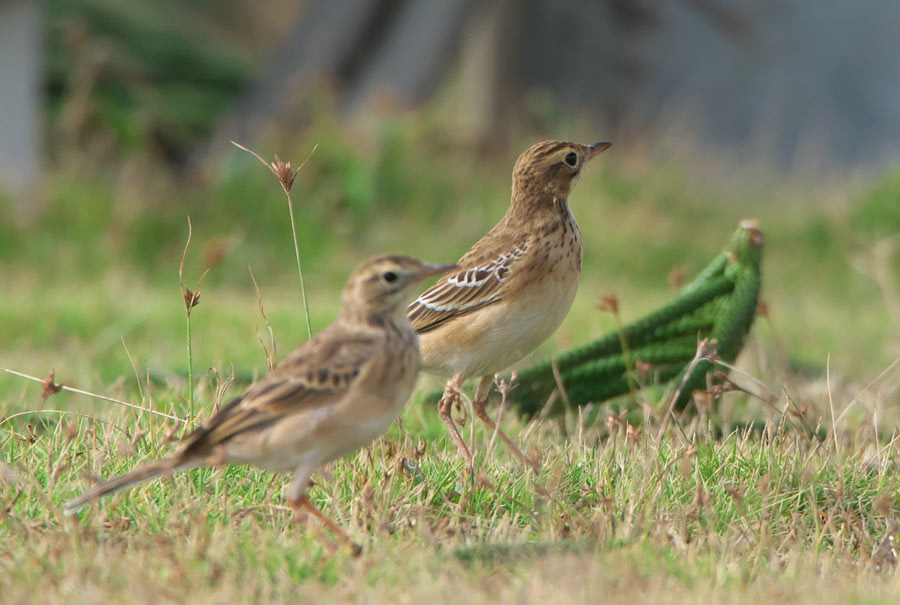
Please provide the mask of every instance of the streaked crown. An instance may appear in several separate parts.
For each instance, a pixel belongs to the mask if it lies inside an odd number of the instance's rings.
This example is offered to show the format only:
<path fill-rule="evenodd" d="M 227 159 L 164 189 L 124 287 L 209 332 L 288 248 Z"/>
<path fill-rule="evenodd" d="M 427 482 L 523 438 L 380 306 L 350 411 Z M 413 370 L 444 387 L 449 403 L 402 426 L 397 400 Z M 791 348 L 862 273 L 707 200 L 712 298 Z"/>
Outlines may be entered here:
<path fill-rule="evenodd" d="M 548 194 L 560 198 L 566 198 L 577 181 L 585 165 L 594 157 L 611 146 L 610 142 L 602 142 L 589 145 L 559 141 L 545 141 L 533 145 L 521 154 L 517 160 L 513 172 L 513 198 L 522 193 L 527 195 Z"/>
<path fill-rule="evenodd" d="M 429 264 L 408 256 L 400 255 L 386 255 L 371 258 L 359 264 L 352 273 L 343 291 L 341 303 L 341 313 L 364 314 L 389 314 L 397 312 L 405 316 L 406 306 L 413 296 L 417 284 L 425 278 L 452 270 L 456 265 Z"/>

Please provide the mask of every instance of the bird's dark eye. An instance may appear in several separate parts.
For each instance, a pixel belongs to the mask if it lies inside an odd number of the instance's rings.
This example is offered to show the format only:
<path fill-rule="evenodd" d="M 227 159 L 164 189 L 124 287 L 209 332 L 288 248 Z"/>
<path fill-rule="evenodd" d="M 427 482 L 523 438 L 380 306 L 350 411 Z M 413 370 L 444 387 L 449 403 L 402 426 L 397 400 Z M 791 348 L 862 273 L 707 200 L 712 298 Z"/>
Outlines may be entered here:
<path fill-rule="evenodd" d="M 577 163 L 577 154 L 574 152 L 569 152 L 565 157 L 565 163 L 571 167 L 575 167 Z"/>
<path fill-rule="evenodd" d="M 392 271 L 388 271 L 383 274 L 383 278 L 385 281 L 390 283 L 396 281 L 398 277 L 396 273 Z"/>

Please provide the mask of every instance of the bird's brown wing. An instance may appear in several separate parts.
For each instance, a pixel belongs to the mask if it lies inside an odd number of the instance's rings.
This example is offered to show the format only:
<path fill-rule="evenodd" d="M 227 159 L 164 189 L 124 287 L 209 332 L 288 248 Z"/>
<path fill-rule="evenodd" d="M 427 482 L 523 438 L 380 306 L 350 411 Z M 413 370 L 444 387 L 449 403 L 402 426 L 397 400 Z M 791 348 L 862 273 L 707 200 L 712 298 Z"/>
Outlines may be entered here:
<path fill-rule="evenodd" d="M 210 419 L 206 425 L 185 437 L 183 444 L 185 452 L 200 452 L 222 443 L 244 431 L 262 428 L 288 415 L 311 408 L 329 406 L 340 400 L 381 348 L 375 335 L 352 333 L 334 325 L 294 351 L 268 374 L 250 386 L 244 394 L 229 403 Z"/>
<path fill-rule="evenodd" d="M 459 262 L 460 269 L 445 276 L 424 292 L 408 308 L 408 317 L 418 333 L 425 333 L 454 318 L 466 315 L 476 310 L 501 300 L 508 286 L 510 276 L 526 256 L 531 245 L 528 237 L 518 242 L 506 241 L 497 241 L 489 247 L 484 245 L 487 241 L 487 237 L 473 247 Z"/>

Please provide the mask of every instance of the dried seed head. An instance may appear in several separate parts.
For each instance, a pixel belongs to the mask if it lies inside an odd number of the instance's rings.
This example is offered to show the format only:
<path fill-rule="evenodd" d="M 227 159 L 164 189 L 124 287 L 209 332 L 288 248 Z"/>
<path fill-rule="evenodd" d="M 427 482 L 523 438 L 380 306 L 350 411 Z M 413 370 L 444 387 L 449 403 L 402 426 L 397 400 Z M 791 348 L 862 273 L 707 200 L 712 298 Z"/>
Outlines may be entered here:
<path fill-rule="evenodd" d="M 617 295 L 612 293 L 602 296 L 595 306 L 598 309 L 602 311 L 609 311 L 617 315 L 619 311 L 619 303 Z"/>
<path fill-rule="evenodd" d="M 199 290 L 203 280 L 209 271 L 208 267 L 203 273 L 196 284 L 195 291 L 191 291 L 184 283 L 183 276 L 183 272 L 187 254 L 192 240 L 192 225 L 189 215 L 187 218 L 189 232 L 186 243 L 179 266 L 179 283 L 186 308 L 187 314 L 190 317 L 191 309 L 199 304 Z"/>
<path fill-rule="evenodd" d="M 411 452 L 416 461 L 423 456 L 426 452 L 427 444 L 424 439 L 420 438 L 415 448 Z"/>
<path fill-rule="evenodd" d="M 606 419 L 605 423 L 610 434 L 614 435 L 618 433 L 619 427 L 619 418 L 615 415 L 609 415 Z"/>
<path fill-rule="evenodd" d="M 699 358 L 708 360 L 713 362 L 718 358 L 717 351 L 717 339 L 714 338 L 710 339 L 704 338 L 699 341 L 696 356 Z"/>
<path fill-rule="evenodd" d="M 515 381 L 517 377 L 517 373 L 513 372 L 508 380 L 505 380 L 499 373 L 494 375 L 493 382 L 497 387 L 503 398 L 505 399 L 508 395 L 515 387 Z"/>
<path fill-rule="evenodd" d="M 269 164 L 270 169 L 279 180 L 283 188 L 288 192 L 290 191 L 299 169 L 296 172 L 292 170 L 290 162 L 283 162 L 276 153 L 275 157 L 275 161 Z"/>
<path fill-rule="evenodd" d="M 248 148 L 232 140 L 233 145 L 249 153 L 255 157 L 273 173 L 279 181 L 285 192 L 289 194 L 296 176 L 316 150 L 317 146 L 316 144 L 310 153 L 304 161 L 294 171 L 290 162 L 283 162 L 276 153 L 274 162 L 266 162 L 260 155 Z"/>
<path fill-rule="evenodd" d="M 667 277 L 667 282 L 672 286 L 676 288 L 681 288 L 685 282 L 687 269 L 685 265 L 680 265 L 673 267 Z"/>
<path fill-rule="evenodd" d="M 640 439 L 642 431 L 641 427 L 627 423 L 626 430 L 626 440 L 632 444 L 636 444 Z"/>
<path fill-rule="evenodd" d="M 55 376 L 55 369 L 51 369 L 42 384 L 42 388 L 41 405 L 51 396 L 61 391 L 63 385 L 59 385 L 54 382 Z"/>
<path fill-rule="evenodd" d="M 649 377 L 653 369 L 653 367 L 649 362 L 641 360 L 637 360 L 635 363 L 635 372 L 639 377 L 644 378 Z"/>
<path fill-rule="evenodd" d="M 189 313 L 191 309 L 199 304 L 200 295 L 199 291 L 195 292 L 191 291 L 191 289 L 187 287 L 184 287 L 182 292 L 186 308 Z"/>

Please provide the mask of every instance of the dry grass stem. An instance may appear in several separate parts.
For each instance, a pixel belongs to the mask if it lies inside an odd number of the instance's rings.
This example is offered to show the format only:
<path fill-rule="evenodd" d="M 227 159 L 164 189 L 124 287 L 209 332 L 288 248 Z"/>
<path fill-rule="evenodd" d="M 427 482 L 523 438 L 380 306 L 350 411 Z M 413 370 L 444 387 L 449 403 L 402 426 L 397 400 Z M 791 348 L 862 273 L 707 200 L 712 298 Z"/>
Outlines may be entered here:
<path fill-rule="evenodd" d="M 97 399 L 103 400 L 151 414 L 159 416 L 182 423 L 187 422 L 176 416 L 141 406 L 125 401 L 76 388 L 64 385 L 57 385 L 59 390 L 87 396 Z M 9 374 L 44 384 L 46 380 L 7 368 L 2 368 L 3 371 Z"/>
<path fill-rule="evenodd" d="M 261 292 L 255 276 L 249 263 L 248 268 L 254 287 L 257 299 L 258 308 L 266 326 L 269 334 L 269 343 L 268 347 L 257 332 L 258 339 L 266 357 L 268 371 L 271 371 L 275 366 L 277 362 L 277 346 L 273 330 L 264 309 Z"/>
<path fill-rule="evenodd" d="M 700 361 L 707 360 L 711 361 L 717 358 L 716 351 L 716 343 L 715 339 L 710 340 L 703 338 L 698 342 L 697 349 L 694 357 L 688 365 L 684 372 L 684 377 L 675 390 L 670 398 L 663 415 L 657 437 L 657 443 L 659 443 L 667 428 L 670 420 L 677 422 L 674 416 L 674 408 L 688 379 L 696 366 Z"/>
<path fill-rule="evenodd" d="M 189 215 L 187 219 L 189 229 L 187 239 L 179 267 L 179 283 L 186 310 L 186 334 L 188 365 L 188 391 L 189 413 L 189 423 L 193 424 L 195 417 L 194 386 L 193 373 L 193 355 L 191 321 L 191 313 L 193 308 L 199 304 L 200 292 L 200 285 L 210 269 L 207 269 L 202 273 L 193 292 L 184 285 L 183 272 L 192 237 L 192 225 Z"/>
<path fill-rule="evenodd" d="M 254 156 L 276 176 L 285 194 L 288 204 L 291 227 L 296 261 L 307 330 L 307 337 L 312 339 L 311 321 L 307 293 L 304 281 L 297 235 L 291 191 L 296 176 L 309 160 L 317 148 L 317 143 L 304 160 L 296 169 L 292 169 L 290 162 L 284 162 L 275 154 L 275 161 L 267 163 L 260 155 L 235 141 L 231 141 L 236 147 Z"/>

